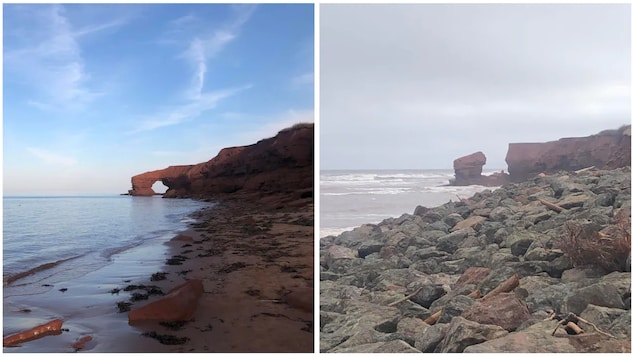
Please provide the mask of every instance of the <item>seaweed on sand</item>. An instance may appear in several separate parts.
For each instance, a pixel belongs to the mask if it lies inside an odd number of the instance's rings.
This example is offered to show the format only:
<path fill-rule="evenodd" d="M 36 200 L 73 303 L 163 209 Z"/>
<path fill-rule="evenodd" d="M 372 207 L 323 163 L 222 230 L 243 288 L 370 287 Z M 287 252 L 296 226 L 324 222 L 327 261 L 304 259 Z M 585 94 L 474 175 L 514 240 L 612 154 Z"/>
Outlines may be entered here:
<path fill-rule="evenodd" d="M 142 336 L 149 337 L 153 338 L 157 340 L 162 344 L 169 345 L 181 345 L 186 343 L 189 339 L 188 337 L 179 337 L 172 335 L 167 335 L 158 334 L 154 331 L 150 331 L 152 332 L 146 332 L 142 333 Z"/>

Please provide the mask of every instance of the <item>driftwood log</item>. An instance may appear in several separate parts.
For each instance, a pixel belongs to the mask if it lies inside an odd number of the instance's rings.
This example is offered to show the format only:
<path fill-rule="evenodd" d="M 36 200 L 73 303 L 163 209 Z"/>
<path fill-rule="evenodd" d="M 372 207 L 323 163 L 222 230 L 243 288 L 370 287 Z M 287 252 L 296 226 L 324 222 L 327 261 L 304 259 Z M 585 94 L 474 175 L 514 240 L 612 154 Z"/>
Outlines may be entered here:
<path fill-rule="evenodd" d="M 517 274 L 515 274 L 505 281 L 500 284 L 495 288 L 487 294 L 480 299 L 484 300 L 491 297 L 501 293 L 512 292 L 519 284 L 519 278 Z M 439 319 L 443 310 L 443 309 L 437 311 L 430 316 L 424 321 L 429 325 L 435 324 Z M 481 295 L 478 289 L 466 296 L 474 299 L 478 299 Z"/>
<path fill-rule="evenodd" d="M 591 170 L 595 168 L 595 166 L 592 166 L 584 168 L 574 171 L 575 174 L 577 174 Z"/>
<path fill-rule="evenodd" d="M 41 338 L 50 335 L 57 335 L 62 333 L 61 329 L 63 322 L 61 319 L 56 319 L 28 330 L 3 338 L 3 346 L 14 346 L 24 342 L 26 342 Z"/>
<path fill-rule="evenodd" d="M 514 274 L 514 275 L 505 281 L 500 284 L 480 299 L 483 300 L 487 299 L 499 294 L 513 291 L 519 284 L 519 278 L 518 274 Z"/>
<path fill-rule="evenodd" d="M 559 213 L 566 210 L 566 209 L 560 206 L 545 200 L 538 198 L 538 201 L 544 205 L 548 208 Z"/>
<path fill-rule="evenodd" d="M 403 298 L 402 298 L 387 305 L 388 306 L 392 306 L 396 305 L 413 297 L 420 291 L 424 288 L 423 287 L 419 287 L 416 291 L 411 294 L 408 295 Z"/>

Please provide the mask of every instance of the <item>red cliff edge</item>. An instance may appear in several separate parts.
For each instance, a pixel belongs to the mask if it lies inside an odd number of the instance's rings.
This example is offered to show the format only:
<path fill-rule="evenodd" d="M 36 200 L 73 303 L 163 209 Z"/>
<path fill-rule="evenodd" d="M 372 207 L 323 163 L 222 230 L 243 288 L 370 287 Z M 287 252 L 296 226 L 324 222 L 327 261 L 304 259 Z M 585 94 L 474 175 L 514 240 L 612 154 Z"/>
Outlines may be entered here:
<path fill-rule="evenodd" d="M 599 169 L 614 169 L 631 165 L 631 125 L 625 125 L 616 130 L 606 130 L 594 135 L 583 137 L 563 138 L 556 141 L 541 143 L 510 143 L 506 158 L 509 174 L 497 173 L 487 176 L 482 175 L 482 168 L 486 161 L 486 156 L 480 151 L 454 160 L 455 179 L 449 184 L 459 186 L 472 185 L 499 186 L 509 182 L 519 182 L 533 177 L 539 174 L 550 174 L 560 171 L 574 171 L 593 166 Z"/>
<path fill-rule="evenodd" d="M 147 172 L 131 177 L 132 187 L 128 194 L 135 196 L 148 196 L 156 194 L 151 188 L 155 182 L 160 181 L 169 188 L 163 197 L 191 197 L 202 198 L 237 192 L 284 193 L 304 190 L 308 194 L 312 194 L 313 188 L 314 123 L 302 123 L 282 130 L 274 137 L 261 140 L 252 145 L 222 149 L 217 156 L 206 162 L 193 165 L 170 166 L 164 169 Z"/>

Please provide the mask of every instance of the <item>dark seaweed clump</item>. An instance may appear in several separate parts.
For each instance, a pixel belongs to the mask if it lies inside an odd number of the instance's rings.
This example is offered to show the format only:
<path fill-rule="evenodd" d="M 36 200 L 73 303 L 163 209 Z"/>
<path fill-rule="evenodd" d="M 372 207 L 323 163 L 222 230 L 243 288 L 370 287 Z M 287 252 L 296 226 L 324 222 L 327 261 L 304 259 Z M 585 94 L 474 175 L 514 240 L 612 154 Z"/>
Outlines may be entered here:
<path fill-rule="evenodd" d="M 153 338 L 157 340 L 162 344 L 169 345 L 181 345 L 186 343 L 189 339 L 188 337 L 179 337 L 172 335 L 166 335 L 158 334 L 154 331 L 150 331 L 152 332 L 146 332 L 142 333 L 142 336 L 149 337 Z"/>

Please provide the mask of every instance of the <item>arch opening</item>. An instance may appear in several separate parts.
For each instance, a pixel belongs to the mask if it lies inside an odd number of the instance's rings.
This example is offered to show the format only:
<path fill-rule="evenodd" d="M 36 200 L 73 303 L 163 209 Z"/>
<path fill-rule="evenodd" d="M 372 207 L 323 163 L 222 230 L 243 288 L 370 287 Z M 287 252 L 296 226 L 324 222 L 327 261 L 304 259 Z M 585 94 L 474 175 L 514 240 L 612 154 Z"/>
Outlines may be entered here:
<path fill-rule="evenodd" d="M 162 195 L 166 193 L 169 188 L 163 184 L 161 180 L 157 180 L 152 186 L 152 190 L 158 195 Z"/>

